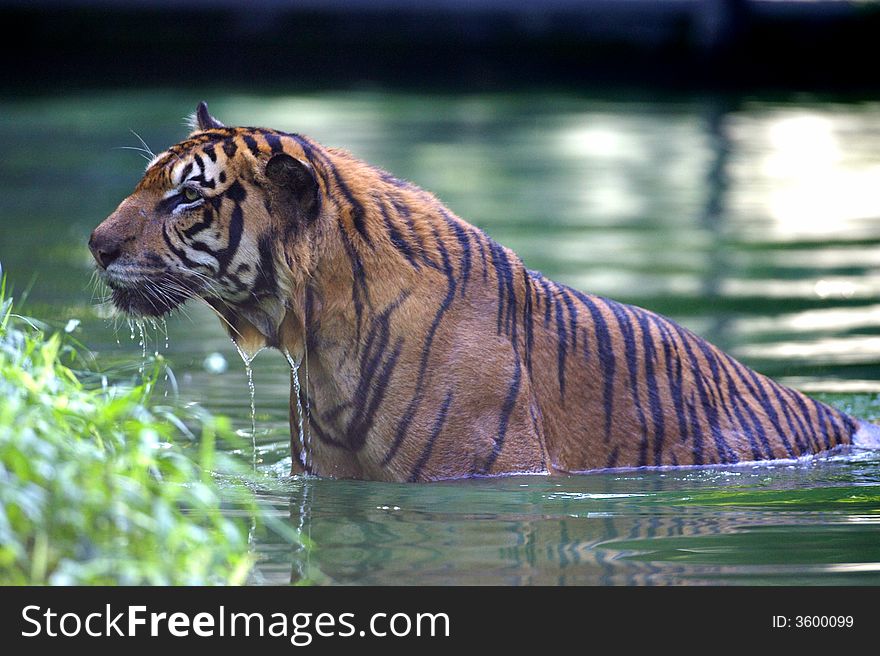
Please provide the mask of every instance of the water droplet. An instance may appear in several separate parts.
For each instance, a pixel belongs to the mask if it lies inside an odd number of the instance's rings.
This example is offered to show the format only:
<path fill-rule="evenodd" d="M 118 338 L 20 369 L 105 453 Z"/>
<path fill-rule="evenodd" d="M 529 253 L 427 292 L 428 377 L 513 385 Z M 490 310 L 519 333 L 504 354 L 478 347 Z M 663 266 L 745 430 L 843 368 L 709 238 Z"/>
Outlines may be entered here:
<path fill-rule="evenodd" d="M 257 459 L 256 446 L 255 398 L 255 386 L 253 380 L 253 374 L 251 364 L 253 358 L 248 356 L 233 340 L 236 350 L 244 363 L 248 382 L 248 387 L 250 395 L 251 428 L 252 448 L 252 465 L 254 470 L 256 470 Z"/>
<path fill-rule="evenodd" d="M 227 361 L 221 353 L 217 352 L 213 352 L 206 357 L 203 362 L 203 367 L 206 372 L 213 374 L 222 374 L 227 370 L 228 366 Z"/>
<path fill-rule="evenodd" d="M 139 346 L 141 346 L 142 354 L 141 363 L 139 369 L 139 373 L 142 377 L 145 371 L 146 359 L 146 339 L 143 320 L 137 320 L 137 325 L 139 336 Z"/>
<path fill-rule="evenodd" d="M 307 444 L 304 432 L 303 411 L 302 405 L 300 400 L 301 392 L 299 377 L 299 371 L 300 363 L 296 362 L 289 352 L 285 349 L 284 354 L 291 368 L 291 380 L 293 388 L 297 411 L 298 433 L 300 449 L 300 461 L 304 469 L 308 469 L 308 453 L 310 445 Z"/>

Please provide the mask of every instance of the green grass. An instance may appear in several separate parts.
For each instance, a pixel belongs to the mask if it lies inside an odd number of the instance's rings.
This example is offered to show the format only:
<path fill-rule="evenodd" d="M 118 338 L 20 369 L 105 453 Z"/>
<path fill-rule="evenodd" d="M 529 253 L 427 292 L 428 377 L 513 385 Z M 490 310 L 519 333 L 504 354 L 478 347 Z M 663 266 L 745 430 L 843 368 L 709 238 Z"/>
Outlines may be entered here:
<path fill-rule="evenodd" d="M 221 490 L 215 481 L 218 454 L 214 441 L 231 433 L 227 421 L 197 408 L 168 408 L 152 403 L 150 395 L 159 372 L 158 364 L 139 381 L 125 385 L 111 385 L 100 375 L 86 369 L 78 348 L 63 330 L 51 332 L 46 325 L 15 314 L 3 282 L 0 286 L 0 584 L 238 584 L 244 582 L 253 564 L 248 548 L 248 524 L 262 519 L 260 508 L 244 484 Z M 236 518 L 224 514 L 221 509 L 230 496 L 235 496 Z"/>

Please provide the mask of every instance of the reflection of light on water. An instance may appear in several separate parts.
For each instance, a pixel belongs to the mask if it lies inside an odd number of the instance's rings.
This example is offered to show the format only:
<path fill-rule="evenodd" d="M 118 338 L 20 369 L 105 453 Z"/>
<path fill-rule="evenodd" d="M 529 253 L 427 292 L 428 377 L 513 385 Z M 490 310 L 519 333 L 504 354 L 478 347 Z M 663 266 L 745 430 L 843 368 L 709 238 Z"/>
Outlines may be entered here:
<path fill-rule="evenodd" d="M 651 497 L 657 495 L 649 493 L 592 493 L 570 492 L 554 492 L 544 495 L 546 499 L 588 500 L 610 500 L 643 497 Z"/>
<path fill-rule="evenodd" d="M 637 162 L 645 160 L 650 154 L 643 139 L 639 139 L 639 127 L 632 118 L 617 116 L 603 112 L 591 112 L 587 114 L 574 115 L 561 121 L 557 142 L 560 153 L 573 158 L 596 159 Z"/>
<path fill-rule="evenodd" d="M 807 113 L 802 113 L 793 116 L 781 118 L 771 122 L 767 129 L 771 150 L 762 163 L 763 173 L 770 177 L 803 177 L 826 173 L 841 160 L 841 151 L 834 134 L 833 123 L 827 118 Z"/>
<path fill-rule="evenodd" d="M 671 194 L 678 200 L 693 204 L 692 211 L 699 211 L 699 194 L 693 194 L 694 182 L 703 177 L 708 153 L 699 123 L 677 116 L 667 116 L 661 128 L 656 121 L 638 113 L 609 111 L 603 109 L 563 115 L 556 121 L 552 152 L 565 168 L 565 176 L 557 176 L 566 186 L 576 191 L 577 213 L 582 222 L 592 217 L 600 217 L 604 221 L 622 219 L 643 221 L 649 217 L 663 216 L 665 220 L 678 220 L 681 215 L 677 212 L 667 213 L 657 210 L 665 195 L 659 190 L 677 190 Z"/>
<path fill-rule="evenodd" d="M 853 136 L 846 131 L 858 133 L 858 127 L 831 111 L 820 112 L 801 109 L 775 111 L 768 115 L 734 119 L 732 133 L 737 141 L 749 142 L 756 151 L 749 157 L 742 157 L 734 168 L 735 176 L 742 180 L 735 190 L 736 204 L 751 213 L 768 214 L 771 222 L 759 226 L 776 238 L 787 238 L 841 235 L 857 229 L 862 221 L 880 216 L 880 196 L 876 193 L 880 180 L 880 167 L 875 158 L 866 159 L 852 146 Z"/>
<path fill-rule="evenodd" d="M 880 572 L 880 563 L 844 563 L 842 564 L 832 564 L 824 566 L 822 569 L 829 572 Z"/>
<path fill-rule="evenodd" d="M 856 293 L 856 286 L 852 281 L 844 280 L 831 280 L 821 279 L 815 283 L 814 287 L 816 295 L 823 299 L 834 296 L 844 298 L 850 298 Z"/>
<path fill-rule="evenodd" d="M 823 279 L 820 283 L 810 280 L 756 279 L 729 279 L 722 283 L 723 293 L 732 296 L 751 296 L 763 298 L 831 298 L 839 299 L 860 298 L 874 298 L 880 295 L 880 275 L 849 278 Z"/>
<path fill-rule="evenodd" d="M 780 316 L 745 318 L 735 321 L 735 332 L 744 335 L 753 335 L 757 333 L 772 332 L 787 333 L 791 332 L 830 331 L 841 331 L 867 327 L 880 327 L 880 305 L 851 308 L 833 308 L 814 310 L 808 310 Z"/>
<path fill-rule="evenodd" d="M 853 363 L 874 362 L 880 359 L 880 337 L 856 336 L 835 338 L 830 337 L 814 340 L 787 341 L 770 344 L 756 344 L 741 346 L 734 351 L 736 356 L 743 358 L 785 360 L 796 359 L 807 359 L 838 363 Z"/>
<path fill-rule="evenodd" d="M 814 392 L 849 394 L 880 393 L 880 381 L 872 380 L 844 379 L 828 379 L 816 380 L 812 378 L 796 377 L 788 377 L 777 379 L 780 383 L 807 393 L 816 393 Z"/>

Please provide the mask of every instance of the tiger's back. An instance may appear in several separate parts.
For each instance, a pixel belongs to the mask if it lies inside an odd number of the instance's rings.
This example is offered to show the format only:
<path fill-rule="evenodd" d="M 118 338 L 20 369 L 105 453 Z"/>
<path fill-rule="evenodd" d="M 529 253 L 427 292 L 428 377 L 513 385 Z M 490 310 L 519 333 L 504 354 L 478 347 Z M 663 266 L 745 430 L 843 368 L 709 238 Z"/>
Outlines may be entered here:
<path fill-rule="evenodd" d="M 522 473 L 575 472 L 614 467 L 706 465 L 798 457 L 854 442 L 876 447 L 876 428 L 760 376 L 674 322 L 648 311 L 577 291 L 527 269 L 516 255 L 458 217 L 427 192 L 340 151 L 325 148 L 305 137 L 273 130 L 223 127 L 200 106 L 196 133 L 154 160 L 137 189 L 92 235 L 92 250 L 121 310 L 142 314 L 162 314 L 189 298 L 203 299 L 215 310 L 238 345 L 251 353 L 266 345 L 282 350 L 292 365 L 291 440 L 293 470 L 339 477 L 415 481 Z"/>
<path fill-rule="evenodd" d="M 744 461 L 795 458 L 851 443 L 859 424 L 847 415 L 760 375 L 673 321 L 644 309 L 585 294 L 567 287 L 550 283 L 556 293 L 549 304 L 561 309 L 544 321 L 557 334 L 546 341 L 550 350 L 556 345 L 558 364 L 553 409 L 545 415 L 550 444 L 556 439 L 565 471 L 579 471 L 599 468 L 728 464 Z M 573 426 L 590 426 L 590 438 L 571 442 L 563 436 Z M 568 316 L 569 326 L 562 325 Z"/>

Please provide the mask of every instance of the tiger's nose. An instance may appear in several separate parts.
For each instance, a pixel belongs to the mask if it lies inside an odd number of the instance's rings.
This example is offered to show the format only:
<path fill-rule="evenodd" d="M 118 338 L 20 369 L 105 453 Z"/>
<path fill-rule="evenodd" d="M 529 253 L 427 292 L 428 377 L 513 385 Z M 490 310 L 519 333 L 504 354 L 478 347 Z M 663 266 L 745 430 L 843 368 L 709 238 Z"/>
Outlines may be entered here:
<path fill-rule="evenodd" d="M 97 228 L 91 235 L 88 244 L 91 251 L 95 259 L 100 266 L 105 269 L 121 255 L 121 242 L 105 234 L 99 234 Z"/>

